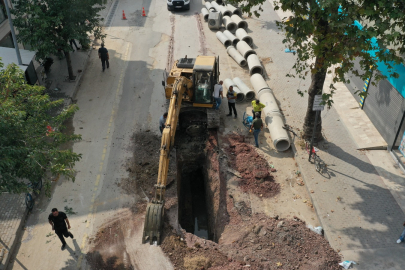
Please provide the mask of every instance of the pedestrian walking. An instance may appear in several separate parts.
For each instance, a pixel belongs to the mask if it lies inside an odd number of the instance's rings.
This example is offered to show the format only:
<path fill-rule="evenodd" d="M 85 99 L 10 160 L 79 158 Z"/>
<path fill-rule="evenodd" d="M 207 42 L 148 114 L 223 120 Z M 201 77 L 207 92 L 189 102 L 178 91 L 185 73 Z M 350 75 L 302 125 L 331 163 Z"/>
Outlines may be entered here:
<path fill-rule="evenodd" d="M 253 130 L 254 140 L 255 138 L 255 142 L 257 149 L 259 146 L 259 142 L 258 138 L 259 134 L 263 127 L 263 122 L 262 120 L 259 112 L 256 112 L 255 114 L 255 118 L 252 123 L 251 128 Z"/>
<path fill-rule="evenodd" d="M 222 102 L 223 94 L 223 86 L 222 88 L 223 81 L 219 81 L 218 83 L 214 85 L 214 89 L 213 96 L 216 102 L 216 105 L 215 110 L 218 110 Z"/>
<path fill-rule="evenodd" d="M 55 232 L 58 236 L 62 243 L 62 245 L 61 249 L 64 250 L 66 245 L 66 241 L 65 241 L 64 237 L 69 237 L 74 238 L 73 234 L 68 231 L 71 227 L 68 219 L 66 214 L 64 212 L 60 212 L 56 209 L 58 208 L 53 208 L 51 213 L 48 218 L 48 220 L 52 227 L 52 230 L 55 230 Z M 66 226 L 66 222 L 67 224 L 69 226 Z"/>
<path fill-rule="evenodd" d="M 104 43 L 101 43 L 101 48 L 99 48 L 98 52 L 99 58 L 101 59 L 102 65 L 102 69 L 104 73 L 105 68 L 105 64 L 109 69 L 109 57 L 108 50 L 103 46 L 105 46 Z"/>
<path fill-rule="evenodd" d="M 165 129 L 165 124 L 168 114 L 166 111 L 160 118 L 159 121 L 159 129 L 162 134 L 164 127 Z"/>
<path fill-rule="evenodd" d="M 235 105 L 237 94 L 234 90 L 233 92 L 233 86 L 229 86 L 229 88 L 227 94 L 228 103 L 229 113 L 228 112 L 227 116 L 232 116 L 232 109 L 234 113 L 234 118 L 237 118 L 237 113 Z"/>
<path fill-rule="evenodd" d="M 80 49 L 77 45 L 75 39 L 71 39 L 69 40 L 70 44 L 70 47 L 71 45 L 73 52 L 74 50 L 73 45 L 75 45 L 76 49 L 76 50 L 80 50 Z"/>
<path fill-rule="evenodd" d="M 253 108 L 252 112 L 253 114 L 253 119 L 255 119 L 256 112 L 258 112 L 260 115 L 261 117 L 261 113 L 262 109 L 266 106 L 264 104 L 260 103 L 261 102 L 257 99 L 258 100 L 253 100 L 251 103 Z"/>
<path fill-rule="evenodd" d="M 398 244 L 404 241 L 405 237 L 405 227 L 400 237 L 397 241 Z M 403 225 L 404 227 L 405 225 L 405 221 Z"/>

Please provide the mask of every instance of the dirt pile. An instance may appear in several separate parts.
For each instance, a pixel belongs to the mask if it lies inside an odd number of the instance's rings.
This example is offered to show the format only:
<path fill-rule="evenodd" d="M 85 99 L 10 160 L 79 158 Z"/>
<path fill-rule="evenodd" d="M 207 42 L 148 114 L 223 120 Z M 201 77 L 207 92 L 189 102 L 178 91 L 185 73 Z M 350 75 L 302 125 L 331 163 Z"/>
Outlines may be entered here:
<path fill-rule="evenodd" d="M 228 158 L 229 167 L 238 172 L 239 173 L 234 174 L 240 178 L 239 185 L 243 191 L 252 193 L 261 197 L 269 198 L 280 192 L 280 184 L 275 182 L 273 177 L 271 174 L 271 169 L 267 161 L 258 154 L 253 146 L 246 142 L 246 137 L 241 135 L 232 134 L 222 138 L 226 145 L 224 148 Z"/>

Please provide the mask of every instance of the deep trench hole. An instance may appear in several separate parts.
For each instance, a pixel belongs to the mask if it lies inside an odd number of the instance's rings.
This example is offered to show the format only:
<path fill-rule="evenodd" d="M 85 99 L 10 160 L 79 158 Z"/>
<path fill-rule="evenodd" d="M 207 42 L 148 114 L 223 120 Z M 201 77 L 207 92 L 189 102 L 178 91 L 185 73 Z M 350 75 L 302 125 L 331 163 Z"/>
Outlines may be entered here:
<path fill-rule="evenodd" d="M 200 162 L 193 162 L 193 163 L 185 165 L 184 164 L 181 172 L 181 192 L 180 190 L 181 211 L 179 217 L 181 227 L 190 233 L 192 233 L 199 237 L 211 240 L 209 227 L 209 223 L 207 207 L 205 184 L 205 170 Z"/>

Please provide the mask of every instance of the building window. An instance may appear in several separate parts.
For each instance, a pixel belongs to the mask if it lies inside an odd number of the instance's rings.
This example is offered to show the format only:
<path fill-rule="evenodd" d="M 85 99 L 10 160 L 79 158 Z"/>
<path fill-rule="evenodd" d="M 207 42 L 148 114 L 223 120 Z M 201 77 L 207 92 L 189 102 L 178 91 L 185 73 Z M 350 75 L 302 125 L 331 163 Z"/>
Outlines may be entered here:
<path fill-rule="evenodd" d="M 0 0 L 0 24 L 7 19 L 6 10 L 4 2 L 4 0 Z"/>
<path fill-rule="evenodd" d="M 10 31 L 4 38 L 0 40 L 0 47 L 4 47 L 15 48 L 14 45 L 14 44 L 11 33 Z"/>

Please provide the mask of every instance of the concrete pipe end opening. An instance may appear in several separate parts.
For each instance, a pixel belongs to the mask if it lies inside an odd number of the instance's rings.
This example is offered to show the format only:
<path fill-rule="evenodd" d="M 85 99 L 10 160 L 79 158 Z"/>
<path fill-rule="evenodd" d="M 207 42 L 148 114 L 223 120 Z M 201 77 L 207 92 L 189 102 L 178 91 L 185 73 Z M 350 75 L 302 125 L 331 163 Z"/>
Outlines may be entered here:
<path fill-rule="evenodd" d="M 247 30 L 248 26 L 247 22 L 245 21 L 240 21 L 238 24 L 238 28 L 242 28 L 246 30 Z"/>
<path fill-rule="evenodd" d="M 229 16 L 230 18 L 233 14 L 231 11 L 227 10 L 223 12 L 225 13 L 223 15 L 225 16 Z"/>
<path fill-rule="evenodd" d="M 282 152 L 288 150 L 290 147 L 290 143 L 288 139 L 286 138 L 281 138 L 277 139 L 273 142 L 275 147 L 277 150 L 278 151 Z"/>
<path fill-rule="evenodd" d="M 252 46 L 253 44 L 253 39 L 249 36 L 244 36 L 242 40 L 246 42 L 249 46 Z"/>
<path fill-rule="evenodd" d="M 251 101 L 251 100 L 255 99 L 255 93 L 252 91 L 245 93 L 245 98 L 247 101 Z"/>
<path fill-rule="evenodd" d="M 221 0 L 216 0 L 215 2 L 220 5 L 222 5 L 223 1 Z"/>
<path fill-rule="evenodd" d="M 255 74 L 259 74 L 263 75 L 263 68 L 260 66 L 256 66 L 252 68 L 249 73 L 251 74 L 249 75 Z"/>
<path fill-rule="evenodd" d="M 247 61 L 245 60 L 241 60 L 241 62 L 239 63 L 241 67 L 245 67 L 247 65 Z"/>
<path fill-rule="evenodd" d="M 236 24 L 232 22 L 233 23 L 230 23 L 226 26 L 227 30 L 231 32 L 231 33 L 235 33 L 236 29 L 237 29 L 237 25 Z"/>
<path fill-rule="evenodd" d="M 210 14 L 205 14 L 204 16 L 204 20 L 207 21 L 208 21 L 209 15 Z"/>
<path fill-rule="evenodd" d="M 257 53 L 253 50 L 248 50 L 245 54 L 244 56 L 246 60 L 250 55 L 255 54 Z"/>
<path fill-rule="evenodd" d="M 233 14 L 238 15 L 240 17 L 242 17 L 242 13 L 240 9 L 235 9 L 233 12 Z"/>
<path fill-rule="evenodd" d="M 237 38 L 236 37 L 233 41 L 233 46 L 237 47 L 236 46 L 237 44 L 240 40 Z"/>
<path fill-rule="evenodd" d="M 242 93 L 237 93 L 236 102 L 241 102 L 245 99 L 245 95 Z"/>
<path fill-rule="evenodd" d="M 232 45 L 232 41 L 231 40 L 227 40 L 224 42 L 224 46 L 227 48 Z"/>

